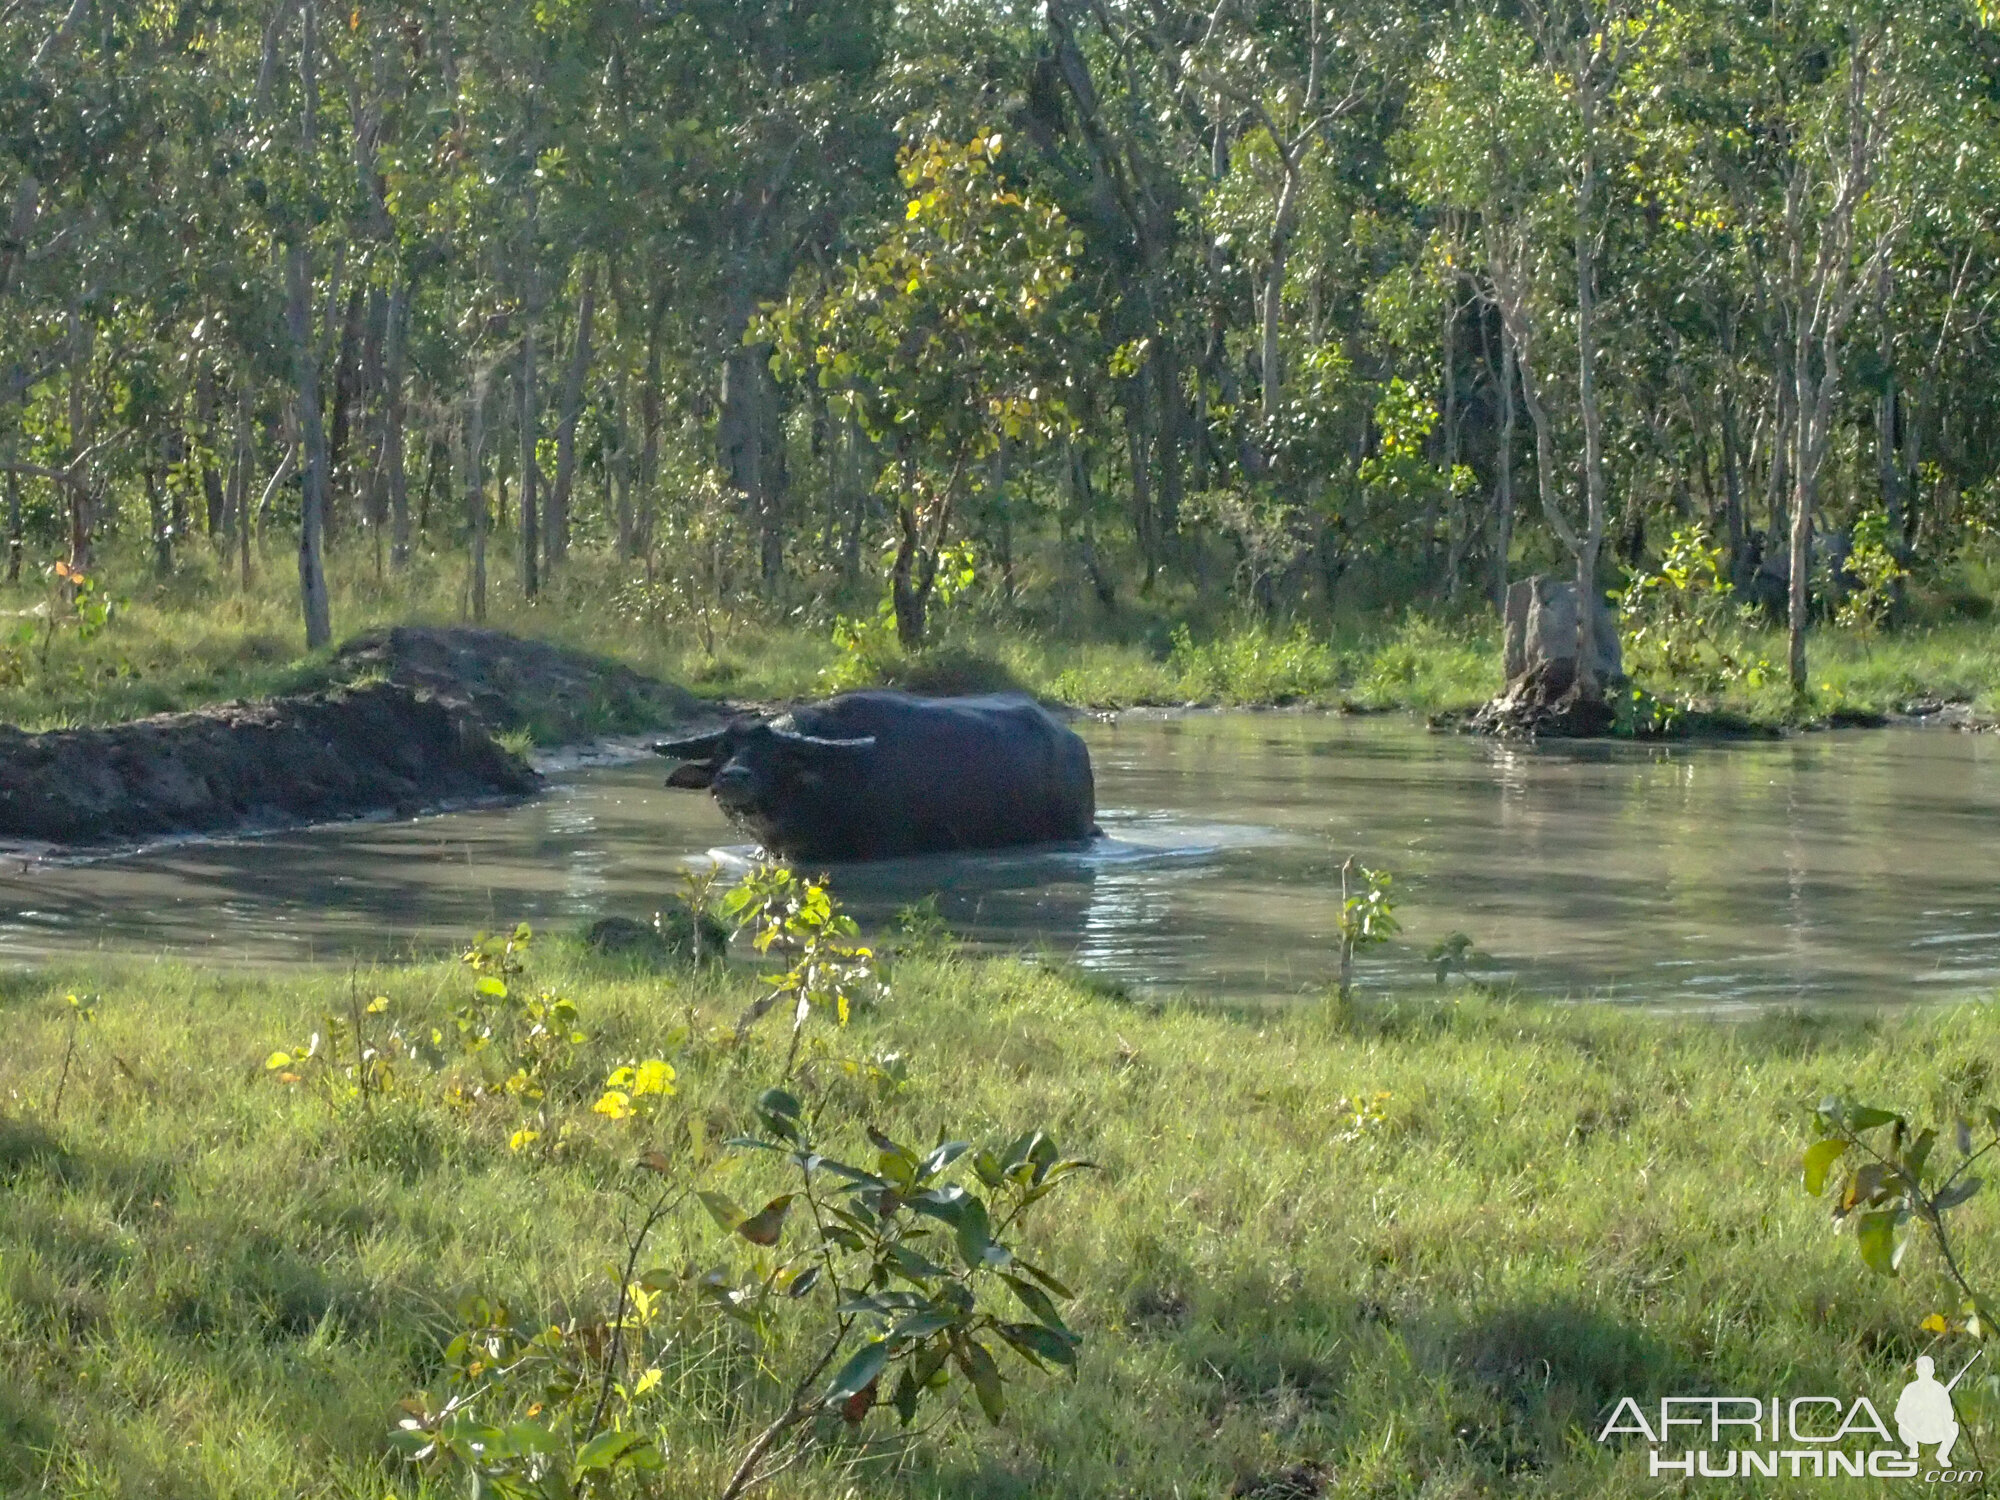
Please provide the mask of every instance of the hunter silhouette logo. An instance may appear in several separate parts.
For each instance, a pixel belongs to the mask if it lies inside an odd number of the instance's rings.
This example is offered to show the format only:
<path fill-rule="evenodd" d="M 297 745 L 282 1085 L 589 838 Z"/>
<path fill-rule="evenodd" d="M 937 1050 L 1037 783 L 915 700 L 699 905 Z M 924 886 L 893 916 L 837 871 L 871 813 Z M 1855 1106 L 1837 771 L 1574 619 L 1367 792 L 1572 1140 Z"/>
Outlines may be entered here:
<path fill-rule="evenodd" d="M 1637 1439 L 1644 1448 L 1648 1477 L 1676 1476 L 1686 1480 L 1764 1477 L 1914 1479 L 1926 1484 L 1977 1484 L 1985 1478 L 1982 1469 L 1955 1469 L 1950 1464 L 1962 1430 L 1950 1393 L 1985 1353 L 1981 1349 L 1947 1382 L 1938 1381 L 1932 1357 L 1920 1356 L 1892 1411 L 1894 1431 L 1867 1395 L 1748 1396 L 1744 1395 L 1663 1396 L 1653 1410 L 1629 1395 L 1621 1398 L 1598 1434 L 1598 1443 Z M 1935 1448 L 1934 1464 L 1925 1466 L 1920 1449 Z"/>
<path fill-rule="evenodd" d="M 1895 1419 L 1899 1435 L 1913 1459 L 1918 1457 L 1920 1446 L 1937 1444 L 1937 1464 L 1947 1466 L 1960 1430 L 1950 1395 L 1952 1389 L 1984 1352 L 1980 1349 L 1949 1383 L 1940 1384 L 1934 1376 L 1935 1364 L 1930 1356 L 1920 1356 L 1915 1363 L 1916 1378 L 1904 1387 L 1895 1406 Z"/>

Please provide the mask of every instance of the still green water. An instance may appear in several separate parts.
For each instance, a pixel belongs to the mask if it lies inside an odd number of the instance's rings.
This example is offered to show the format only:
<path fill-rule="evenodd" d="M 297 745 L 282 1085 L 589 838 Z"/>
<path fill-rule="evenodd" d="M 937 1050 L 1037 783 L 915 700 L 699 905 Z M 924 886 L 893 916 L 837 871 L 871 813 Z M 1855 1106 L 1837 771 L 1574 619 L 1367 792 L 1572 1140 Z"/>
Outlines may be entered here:
<path fill-rule="evenodd" d="M 912 860 L 834 870 L 834 887 L 867 926 L 880 928 L 902 907 L 935 892 L 944 921 L 978 946 L 1043 953 L 1122 982 L 1241 1001 L 1321 993 L 1333 974 L 1338 867 L 1348 855 L 1392 873 L 1405 937 L 1363 962 L 1362 983 L 1377 990 L 1429 991 L 1428 948 L 1454 931 L 1475 942 L 1474 976 L 1542 995 L 1720 1009 L 1804 1002 L 1893 1005 L 2000 985 L 2000 738 L 1915 729 L 1816 735 L 1772 743 L 1665 748 L 1599 745 L 1524 747 L 1430 733 L 1406 720 L 1272 713 L 1127 718 L 1079 726 L 1092 745 L 1104 839 L 1087 850 Z M 660 763 L 652 761 L 560 772 L 543 798 L 395 823 L 347 824 L 232 841 L 195 842 L 83 863 L 13 861 L 0 879 L 0 956 L 20 961 L 80 950 L 163 952 L 248 964 L 437 952 L 482 927 L 519 921 L 566 928 L 603 913 L 645 917 L 693 863 L 741 864 L 753 855 L 703 795 L 665 790 Z"/>

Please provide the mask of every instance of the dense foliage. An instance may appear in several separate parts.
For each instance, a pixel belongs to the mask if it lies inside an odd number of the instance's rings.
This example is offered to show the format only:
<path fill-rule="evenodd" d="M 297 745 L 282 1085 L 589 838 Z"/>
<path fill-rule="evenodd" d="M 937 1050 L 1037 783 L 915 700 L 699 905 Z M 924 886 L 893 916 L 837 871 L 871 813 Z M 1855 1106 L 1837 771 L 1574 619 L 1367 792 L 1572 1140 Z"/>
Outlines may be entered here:
<path fill-rule="evenodd" d="M 1705 526 L 1730 591 L 1789 619 L 1797 684 L 1807 623 L 1862 594 L 1861 617 L 1892 616 L 1906 571 L 1936 579 L 1995 524 L 2000 405 L 1985 372 L 1995 296 L 2000 32 L 1971 0 L 1514 3 L 1005 4 L 607 0 L 278 0 L 118 5 L 102 0 L 21 0 L 0 12 L 0 451 L 13 573 L 58 554 L 81 574 L 118 538 L 166 571 L 206 543 L 247 574 L 269 543 L 297 544 L 308 642 L 329 637 L 326 548 L 370 548 L 384 574 L 420 552 L 462 558 L 464 611 L 481 618 L 502 570 L 531 598 L 567 569 L 615 567 L 670 614 L 882 597 L 905 646 L 920 644 L 941 575 L 1119 607 L 1120 591 L 1168 583 L 1266 615 L 1494 593 L 1529 565 L 1566 570 L 1606 588 L 1675 529 Z"/>

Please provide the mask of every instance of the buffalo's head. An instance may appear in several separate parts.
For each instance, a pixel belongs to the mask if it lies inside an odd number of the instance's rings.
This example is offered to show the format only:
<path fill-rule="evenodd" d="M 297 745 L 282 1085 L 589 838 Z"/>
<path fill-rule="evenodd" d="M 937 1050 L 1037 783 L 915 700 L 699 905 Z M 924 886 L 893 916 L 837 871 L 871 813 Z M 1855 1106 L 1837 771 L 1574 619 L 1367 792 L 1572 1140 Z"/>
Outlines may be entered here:
<path fill-rule="evenodd" d="M 724 813 L 756 830 L 767 846 L 800 819 L 829 811 L 825 798 L 839 798 L 843 782 L 851 782 L 863 772 L 865 754 L 876 744 L 873 736 L 839 739 L 810 735 L 767 720 L 745 720 L 708 734 L 654 744 L 655 753 L 683 762 L 666 778 L 668 787 L 709 790 Z"/>

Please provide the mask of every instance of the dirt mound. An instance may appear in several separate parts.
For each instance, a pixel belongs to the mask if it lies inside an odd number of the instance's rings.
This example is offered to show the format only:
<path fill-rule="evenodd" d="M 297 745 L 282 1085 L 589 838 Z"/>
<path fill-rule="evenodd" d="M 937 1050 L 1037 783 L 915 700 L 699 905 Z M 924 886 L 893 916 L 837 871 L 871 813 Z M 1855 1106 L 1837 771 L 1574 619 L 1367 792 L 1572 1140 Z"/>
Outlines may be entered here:
<path fill-rule="evenodd" d="M 679 723 L 703 705 L 684 689 L 644 676 L 608 658 L 490 630 L 465 628 L 393 627 L 360 634 L 341 648 L 332 667 L 338 678 L 350 681 L 375 676 L 425 695 L 494 732 L 527 731 L 541 744 L 565 744 L 609 734 L 639 732 Z"/>
<path fill-rule="evenodd" d="M 393 683 L 375 683 L 321 693 L 146 719 L 109 728 L 29 734 L 0 726 L 0 837 L 81 844 L 183 833 L 285 825 L 382 812 L 409 814 L 446 802 L 533 792 L 541 781 L 522 759 L 497 745 L 481 725 L 442 702 Z"/>

